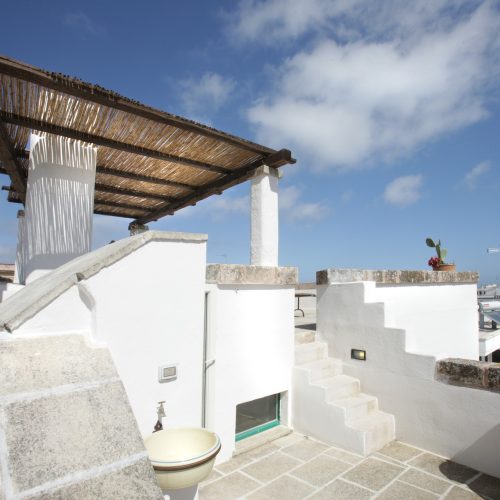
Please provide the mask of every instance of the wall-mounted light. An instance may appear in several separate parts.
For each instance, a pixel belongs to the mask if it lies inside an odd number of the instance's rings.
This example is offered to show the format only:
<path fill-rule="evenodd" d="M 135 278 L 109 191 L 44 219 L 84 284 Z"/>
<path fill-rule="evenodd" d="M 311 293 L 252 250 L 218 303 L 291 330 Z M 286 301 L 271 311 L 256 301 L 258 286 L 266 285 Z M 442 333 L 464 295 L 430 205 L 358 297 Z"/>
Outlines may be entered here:
<path fill-rule="evenodd" d="M 354 359 L 359 360 L 366 361 L 366 352 L 365 350 L 355 349 L 351 349 L 351 358 Z"/>

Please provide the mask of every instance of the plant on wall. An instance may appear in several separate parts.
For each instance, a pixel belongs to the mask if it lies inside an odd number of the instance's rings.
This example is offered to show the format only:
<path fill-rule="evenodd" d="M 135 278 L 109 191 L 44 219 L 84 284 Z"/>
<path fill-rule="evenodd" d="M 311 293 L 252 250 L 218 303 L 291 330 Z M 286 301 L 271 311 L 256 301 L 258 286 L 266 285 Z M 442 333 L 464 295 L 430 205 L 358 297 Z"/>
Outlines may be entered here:
<path fill-rule="evenodd" d="M 428 265 L 431 266 L 434 270 L 451 271 L 455 271 L 455 264 L 447 264 L 445 261 L 447 253 L 447 249 L 441 247 L 441 243 L 440 239 L 436 244 L 432 238 L 427 238 L 426 241 L 427 246 L 436 249 L 437 256 L 429 258 Z"/>

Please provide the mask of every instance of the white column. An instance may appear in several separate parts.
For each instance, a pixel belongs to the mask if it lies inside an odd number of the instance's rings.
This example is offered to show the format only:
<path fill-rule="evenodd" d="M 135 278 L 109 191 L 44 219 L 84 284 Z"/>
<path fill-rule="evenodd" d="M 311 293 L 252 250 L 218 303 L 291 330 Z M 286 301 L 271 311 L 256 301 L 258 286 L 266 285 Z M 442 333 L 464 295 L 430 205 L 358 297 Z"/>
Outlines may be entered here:
<path fill-rule="evenodd" d="M 95 176 L 97 151 L 95 147 L 76 141 L 53 135 L 39 136 L 32 134 L 25 209 L 25 248 L 26 261 L 25 278 L 28 282 L 89 251 L 91 247 Z"/>
<path fill-rule="evenodd" d="M 23 284 L 25 283 L 26 249 L 25 214 L 25 210 L 19 210 L 17 214 L 18 223 L 17 246 L 16 254 L 15 267 L 14 283 Z"/>
<path fill-rule="evenodd" d="M 263 266 L 278 266 L 278 248 L 279 236 L 278 213 L 278 181 L 280 174 L 278 170 L 264 165 L 257 170 L 251 184 L 251 264 Z"/>

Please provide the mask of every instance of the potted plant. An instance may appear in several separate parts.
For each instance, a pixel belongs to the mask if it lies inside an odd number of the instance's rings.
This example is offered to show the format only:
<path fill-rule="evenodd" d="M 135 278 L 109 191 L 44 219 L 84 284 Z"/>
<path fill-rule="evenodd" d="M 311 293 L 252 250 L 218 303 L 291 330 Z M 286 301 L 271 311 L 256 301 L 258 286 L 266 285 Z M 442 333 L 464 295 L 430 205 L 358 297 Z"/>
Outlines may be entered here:
<path fill-rule="evenodd" d="M 436 249 L 437 257 L 431 257 L 428 262 L 428 265 L 432 267 L 434 271 L 445 271 L 452 272 L 456 271 L 456 264 L 451 264 L 445 263 L 445 259 L 447 254 L 447 250 L 441 247 L 441 243 L 439 239 L 436 244 L 431 238 L 427 238 L 426 241 L 427 246 L 431 247 Z"/>

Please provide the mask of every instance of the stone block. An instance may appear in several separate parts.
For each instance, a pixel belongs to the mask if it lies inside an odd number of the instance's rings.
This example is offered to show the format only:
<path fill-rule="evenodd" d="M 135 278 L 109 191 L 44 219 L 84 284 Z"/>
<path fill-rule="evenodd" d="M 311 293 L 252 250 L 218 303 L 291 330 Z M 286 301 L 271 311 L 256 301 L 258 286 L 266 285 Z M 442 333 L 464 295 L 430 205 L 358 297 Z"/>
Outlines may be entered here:
<path fill-rule="evenodd" d="M 78 382 L 83 383 L 118 376 L 112 360 L 108 350 L 104 348 L 93 348 L 86 344 L 85 339 L 82 335 L 64 335 L 0 341 L 0 378 L 2 382 L 0 390 L 0 397 L 16 393 L 30 392 Z"/>
<path fill-rule="evenodd" d="M 486 387 L 491 390 L 500 392 L 500 364 L 496 363 L 488 363 L 486 370 Z"/>
<path fill-rule="evenodd" d="M 164 497 L 156 481 L 153 470 L 148 459 L 145 458 L 131 465 L 104 475 L 95 477 L 37 495 L 26 497 L 27 499 L 50 500 L 85 499 L 89 500 L 114 499 L 125 498 L 128 500 L 140 500 L 144 499 L 159 500 L 163 500 Z"/>
<path fill-rule="evenodd" d="M 448 358 L 450 359 L 441 360 L 436 363 L 436 379 L 445 383 L 475 388 L 484 388 L 485 364 L 477 361 L 454 358 Z"/>
<path fill-rule="evenodd" d="M 36 487 L 67 475 L 114 462 L 145 450 L 143 442 L 141 438 L 124 389 L 120 381 L 100 385 L 91 389 L 12 403 L 4 407 L 5 419 L 5 429 L 11 477 L 15 493 Z"/>
<path fill-rule="evenodd" d="M 246 265 L 226 264 L 209 264 L 206 268 L 206 279 L 207 283 L 221 284 L 226 285 L 280 285 L 284 286 L 291 285 L 295 286 L 298 281 L 298 269 L 294 267 L 281 267 Z"/>

